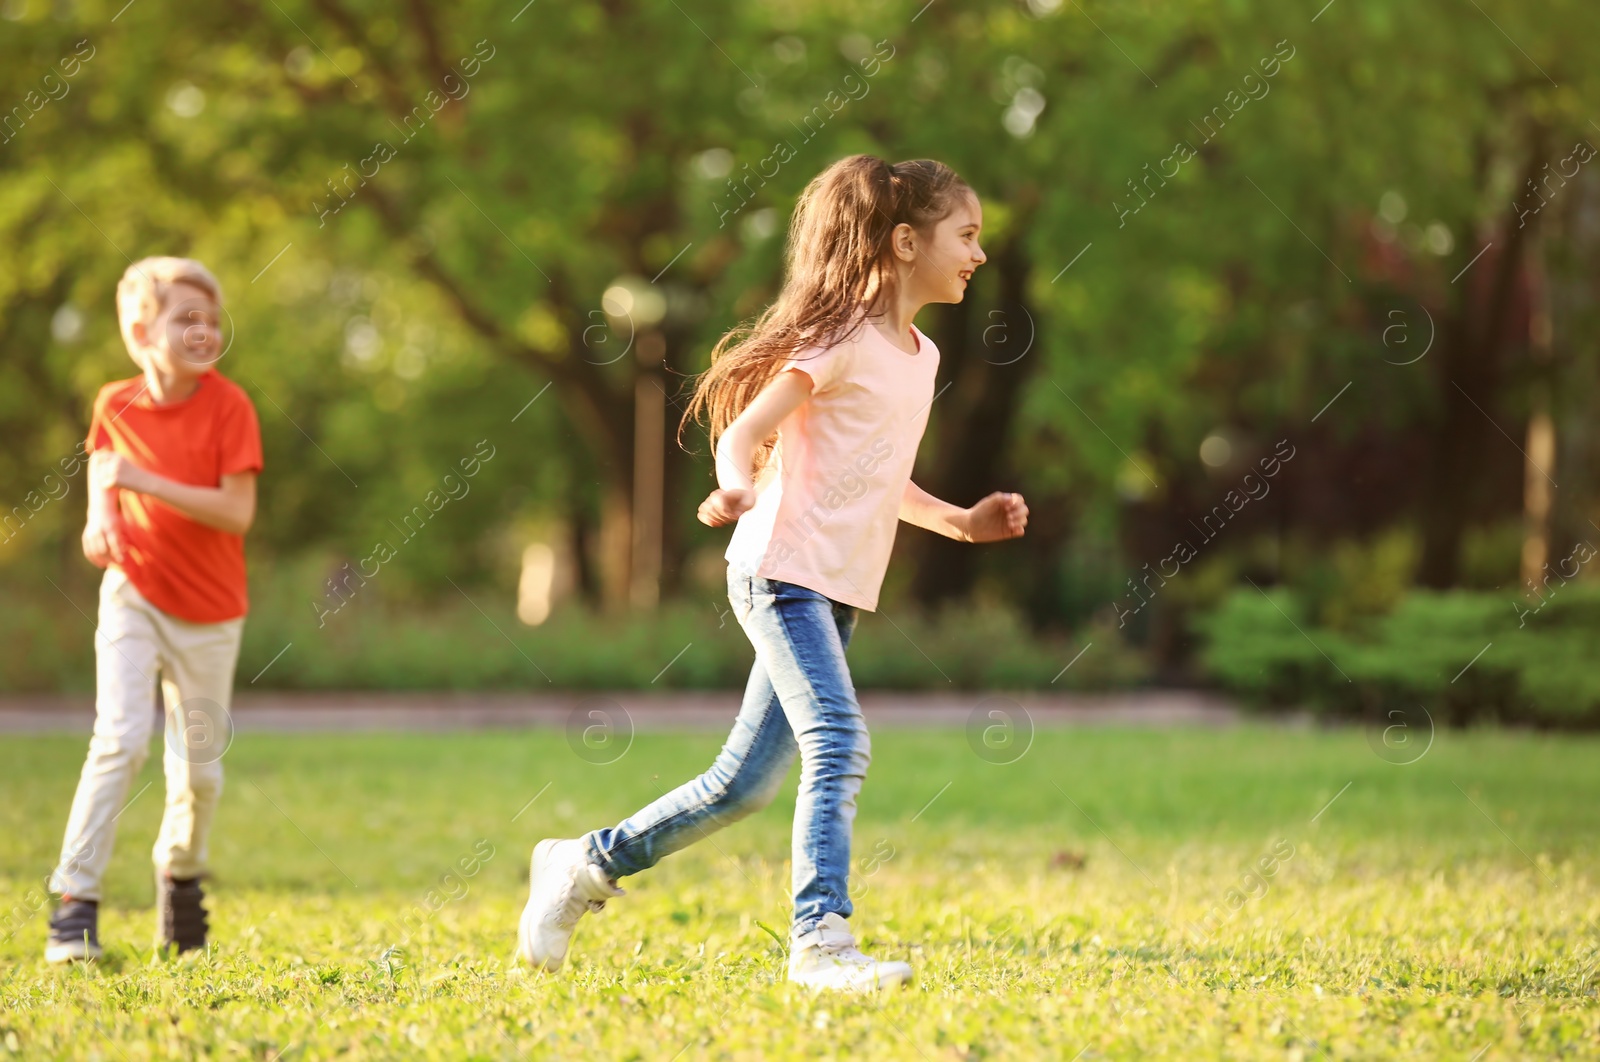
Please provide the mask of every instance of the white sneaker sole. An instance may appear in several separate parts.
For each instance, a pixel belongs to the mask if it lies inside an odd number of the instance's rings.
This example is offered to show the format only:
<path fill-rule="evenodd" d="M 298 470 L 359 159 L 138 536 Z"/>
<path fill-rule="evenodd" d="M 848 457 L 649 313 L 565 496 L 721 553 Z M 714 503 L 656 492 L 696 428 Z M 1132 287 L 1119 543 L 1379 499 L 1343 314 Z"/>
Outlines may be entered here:
<path fill-rule="evenodd" d="M 537 913 L 534 906 L 537 886 L 542 869 L 548 857 L 549 850 L 560 840 L 552 838 L 540 841 L 534 848 L 530 861 L 529 898 L 519 923 L 518 947 L 518 957 L 533 968 L 553 972 L 558 971 L 566 956 L 537 958 L 533 950 L 533 932 L 537 922 Z"/>
<path fill-rule="evenodd" d="M 819 975 L 814 980 L 804 976 L 789 975 L 788 981 L 814 992 L 824 991 L 861 993 L 899 987 L 912 981 L 912 970 L 909 964 L 898 962 L 876 963 L 872 970 L 873 978 L 869 980 L 841 981 Z"/>
<path fill-rule="evenodd" d="M 103 953 L 101 947 L 88 945 L 85 941 L 79 940 L 66 943 L 52 943 L 47 945 L 45 956 L 47 963 L 54 965 L 63 965 L 68 963 L 93 961 L 101 958 Z"/>

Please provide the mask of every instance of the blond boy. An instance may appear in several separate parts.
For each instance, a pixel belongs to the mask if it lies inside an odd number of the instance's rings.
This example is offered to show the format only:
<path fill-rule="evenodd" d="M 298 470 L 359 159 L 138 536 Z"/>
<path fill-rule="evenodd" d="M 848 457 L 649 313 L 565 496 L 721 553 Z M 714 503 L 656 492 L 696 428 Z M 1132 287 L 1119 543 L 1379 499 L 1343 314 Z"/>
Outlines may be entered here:
<path fill-rule="evenodd" d="M 157 882 L 158 948 L 181 952 L 205 946 L 208 929 L 200 881 L 206 870 L 208 832 L 222 787 L 221 756 L 231 736 L 229 703 L 247 602 L 243 538 L 254 517 L 261 448 L 256 412 L 245 392 L 214 369 L 221 355 L 219 282 L 201 263 L 188 259 L 157 257 L 130 265 L 117 287 L 120 332 L 141 375 L 104 386 L 95 400 L 89 436 L 89 510 L 82 543 L 87 559 L 107 570 L 101 586 L 96 644 L 97 676 L 96 723 L 50 888 L 62 898 L 51 920 L 46 956 L 51 963 L 98 958 L 98 903 L 119 816 L 150 749 L 158 680 L 165 704 L 166 809 L 153 853 Z"/>

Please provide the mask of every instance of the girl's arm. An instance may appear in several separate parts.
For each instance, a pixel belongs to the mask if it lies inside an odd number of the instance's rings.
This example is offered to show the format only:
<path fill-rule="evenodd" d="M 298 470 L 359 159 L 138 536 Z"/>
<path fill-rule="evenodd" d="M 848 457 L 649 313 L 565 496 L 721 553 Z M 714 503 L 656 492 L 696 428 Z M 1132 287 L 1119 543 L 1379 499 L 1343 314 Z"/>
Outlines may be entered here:
<path fill-rule="evenodd" d="M 783 420 L 810 397 L 813 384 L 810 376 L 802 370 L 784 370 L 777 375 L 725 430 L 718 440 L 715 465 L 719 489 L 713 491 L 700 506 L 697 515 L 702 522 L 714 527 L 731 523 L 755 504 L 755 495 L 751 466 L 757 447 L 772 434 Z"/>
<path fill-rule="evenodd" d="M 967 510 L 933 496 L 912 482 L 908 480 L 901 502 L 899 514 L 901 520 L 956 540 L 967 541 L 966 525 L 968 516 Z"/>
<path fill-rule="evenodd" d="M 1026 530 L 1028 507 L 1020 494 L 1005 492 L 993 492 L 970 508 L 962 508 L 933 496 L 909 480 L 900 505 L 900 519 L 904 521 L 959 541 L 975 543 L 998 541 L 1021 536 Z"/>
<path fill-rule="evenodd" d="M 112 451 L 101 450 L 92 454 L 90 466 L 91 488 L 100 490 L 123 489 L 145 494 L 162 501 L 199 523 L 229 533 L 244 535 L 253 522 L 256 506 L 256 475 L 252 471 L 222 475 L 220 486 L 213 488 L 184 484 L 141 468 L 123 456 Z"/>

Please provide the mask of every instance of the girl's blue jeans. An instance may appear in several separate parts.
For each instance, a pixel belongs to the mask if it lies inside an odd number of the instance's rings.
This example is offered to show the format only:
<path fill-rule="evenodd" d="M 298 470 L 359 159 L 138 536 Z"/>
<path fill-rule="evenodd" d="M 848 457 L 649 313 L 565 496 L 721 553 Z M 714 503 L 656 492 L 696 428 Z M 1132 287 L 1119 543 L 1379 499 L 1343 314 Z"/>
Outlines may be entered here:
<path fill-rule="evenodd" d="M 615 827 L 595 831 L 583 837 L 590 859 L 615 879 L 637 873 L 705 836 L 762 808 L 773 799 L 798 751 L 802 767 L 792 838 L 793 933 L 810 932 L 827 912 L 849 918 L 848 878 L 856 800 L 870 760 L 870 742 L 844 657 L 858 611 L 811 590 L 788 582 L 729 573 L 729 597 L 734 613 L 756 650 L 756 659 L 730 736 L 708 771 L 641 809 Z"/>

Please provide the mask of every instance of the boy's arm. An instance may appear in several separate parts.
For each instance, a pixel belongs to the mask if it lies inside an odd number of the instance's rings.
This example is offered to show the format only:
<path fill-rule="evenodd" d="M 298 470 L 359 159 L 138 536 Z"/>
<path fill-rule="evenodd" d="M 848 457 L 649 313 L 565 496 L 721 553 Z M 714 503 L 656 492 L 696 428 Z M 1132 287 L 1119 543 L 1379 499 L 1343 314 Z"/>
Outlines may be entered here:
<path fill-rule="evenodd" d="M 184 484 L 141 468 L 114 451 L 97 451 L 91 456 L 90 473 L 91 490 L 127 489 L 146 494 L 163 502 L 199 523 L 229 533 L 244 535 L 253 522 L 256 505 L 256 475 L 253 471 L 222 475 L 220 486 L 213 488 Z"/>
<path fill-rule="evenodd" d="M 974 543 L 998 541 L 1021 536 L 1025 531 L 1029 511 L 1020 493 L 993 492 L 971 507 L 965 509 L 935 497 L 909 480 L 901 502 L 899 515 L 901 520 L 959 541 Z"/>
<path fill-rule="evenodd" d="M 118 492 L 114 489 L 97 489 L 91 483 L 86 524 L 82 536 L 82 548 L 87 559 L 101 569 L 123 560 L 125 547 Z"/>

